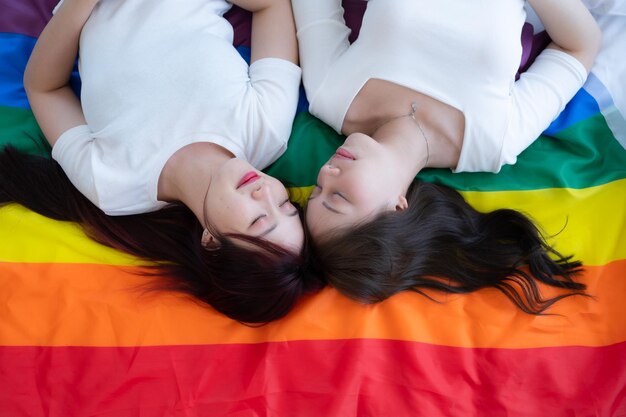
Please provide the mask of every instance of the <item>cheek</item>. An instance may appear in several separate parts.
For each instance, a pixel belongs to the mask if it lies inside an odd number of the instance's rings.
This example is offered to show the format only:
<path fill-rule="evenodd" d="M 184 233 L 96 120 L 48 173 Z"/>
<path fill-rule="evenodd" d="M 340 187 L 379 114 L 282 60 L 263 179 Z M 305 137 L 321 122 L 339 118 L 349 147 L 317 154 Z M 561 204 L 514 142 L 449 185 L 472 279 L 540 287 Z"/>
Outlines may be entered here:
<path fill-rule="evenodd" d="M 212 200 L 210 204 L 207 204 L 207 215 L 209 220 L 214 227 L 223 232 L 232 231 L 238 227 L 245 219 L 245 214 L 241 209 L 241 205 L 230 199 L 218 197 Z"/>
<path fill-rule="evenodd" d="M 369 175 L 363 176 L 351 183 L 352 189 L 351 198 L 353 203 L 358 207 L 360 214 L 376 212 L 387 207 L 392 199 L 394 193 L 391 191 L 392 185 L 383 175 Z"/>
<path fill-rule="evenodd" d="M 247 217 L 245 208 L 240 204 L 236 204 L 236 202 L 229 201 L 224 203 L 224 204 L 221 208 L 221 217 L 226 221 L 233 223 L 242 223 L 245 219 Z"/>
<path fill-rule="evenodd" d="M 305 220 L 309 226 L 310 225 L 313 224 L 320 216 L 320 206 L 319 201 L 317 202 L 312 202 L 308 204 L 306 211 Z"/>
<path fill-rule="evenodd" d="M 313 238 L 314 239 L 318 238 L 327 232 L 333 229 L 334 219 L 329 218 L 329 212 L 318 203 L 313 204 L 307 209 L 307 213 L 305 219 L 308 228 Z"/>
<path fill-rule="evenodd" d="M 365 174 L 356 172 L 346 178 L 345 185 L 350 191 L 348 199 L 357 204 L 369 201 L 374 196 L 380 193 L 377 182 L 367 173 Z"/>

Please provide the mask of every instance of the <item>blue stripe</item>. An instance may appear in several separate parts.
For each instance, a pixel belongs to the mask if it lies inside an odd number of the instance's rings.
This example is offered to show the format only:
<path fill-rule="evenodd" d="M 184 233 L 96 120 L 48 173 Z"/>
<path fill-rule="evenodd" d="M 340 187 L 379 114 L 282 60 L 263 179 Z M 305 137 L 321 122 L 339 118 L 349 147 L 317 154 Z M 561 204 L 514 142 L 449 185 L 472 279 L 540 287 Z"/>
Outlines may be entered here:
<path fill-rule="evenodd" d="M 308 103 L 302 83 L 300 86 L 299 97 L 296 113 L 304 112 L 308 111 Z M 238 46 L 236 48 L 239 53 L 249 65 L 251 57 L 251 48 L 246 46 Z"/>
<path fill-rule="evenodd" d="M 34 46 L 36 39 L 23 35 L 6 33 L 0 33 L 0 62 L 3 62 L 0 66 L 0 105 L 14 107 L 29 108 L 29 106 L 23 86 L 23 76 L 25 67 L 31 52 Z"/>
<path fill-rule="evenodd" d="M 594 97 L 589 94 L 583 87 L 576 94 L 561 113 L 550 125 L 543 133 L 547 135 L 552 136 L 563 130 L 600 113 L 600 110 L 597 102 Z"/>
<path fill-rule="evenodd" d="M 0 66 L 0 106 L 14 107 L 18 108 L 31 109 L 23 86 L 23 77 L 25 68 L 37 39 L 25 35 L 6 33 L 0 33 L 0 62 L 3 62 Z M 70 85 L 78 96 L 80 91 L 80 80 L 78 74 L 77 66 L 75 64 L 70 80 Z"/>
<path fill-rule="evenodd" d="M 36 42 L 35 38 L 29 37 L 24 35 L 8 33 L 0 33 L 0 62 L 4 63 L 0 67 L 0 106 L 14 107 L 28 109 L 30 108 L 23 86 L 23 75 L 28 60 Z M 80 80 L 76 64 L 70 80 L 70 84 L 79 97 L 80 90 Z M 305 97 L 304 90 L 301 85 L 299 104 L 298 102 L 298 112 L 308 110 L 308 103 Z M 249 47 L 239 46 L 236 49 L 249 64 L 251 51 Z"/>

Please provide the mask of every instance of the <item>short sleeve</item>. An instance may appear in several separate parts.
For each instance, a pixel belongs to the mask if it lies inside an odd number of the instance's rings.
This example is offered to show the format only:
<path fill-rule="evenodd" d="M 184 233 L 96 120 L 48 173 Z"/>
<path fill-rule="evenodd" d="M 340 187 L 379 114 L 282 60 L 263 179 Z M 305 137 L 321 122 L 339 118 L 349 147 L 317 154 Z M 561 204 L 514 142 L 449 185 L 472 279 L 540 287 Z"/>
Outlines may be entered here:
<path fill-rule="evenodd" d="M 52 150 L 52 158 L 58 162 L 74 186 L 93 203 L 99 207 L 99 203 L 96 188 L 94 182 L 91 154 L 91 144 L 93 140 L 91 132 L 87 125 L 79 125 L 68 130 L 62 134 L 56 142 Z"/>
<path fill-rule="evenodd" d="M 291 129 L 297 106 L 302 72 L 300 67 L 286 60 L 275 58 L 263 58 L 252 63 L 249 70 L 250 80 L 252 87 L 256 93 L 264 116 L 269 124 L 277 134 L 287 140 Z"/>
<path fill-rule="evenodd" d="M 587 78 L 587 72 L 583 65 L 574 57 L 564 52 L 553 49 L 546 49 L 539 55 L 531 66 L 512 87 L 511 94 L 511 104 L 508 128 L 505 135 L 502 152 L 502 164 L 515 164 L 518 155 L 537 139 L 540 135 L 559 114 L 582 86 Z"/>
<path fill-rule="evenodd" d="M 301 68 L 286 60 L 275 58 L 263 58 L 252 63 L 249 70 L 250 80 L 250 87 L 247 98 L 248 108 L 247 124 L 249 128 L 244 148 L 248 161 L 256 166 L 265 167 L 279 157 L 286 149 L 297 107 L 301 77 Z"/>

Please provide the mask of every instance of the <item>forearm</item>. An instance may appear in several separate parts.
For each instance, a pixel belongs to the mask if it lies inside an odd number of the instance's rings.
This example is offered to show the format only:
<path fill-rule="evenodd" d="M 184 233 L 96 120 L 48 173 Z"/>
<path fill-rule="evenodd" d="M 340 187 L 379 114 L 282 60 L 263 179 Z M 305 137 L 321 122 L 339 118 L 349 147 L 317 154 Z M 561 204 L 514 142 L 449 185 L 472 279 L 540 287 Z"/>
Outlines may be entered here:
<path fill-rule="evenodd" d="M 65 0 L 43 31 L 36 44 L 26 67 L 24 78 L 24 85 L 28 94 L 54 91 L 67 86 L 77 54 L 80 34 L 83 26 L 99 0 Z"/>
<path fill-rule="evenodd" d="M 527 0 L 541 20 L 552 41 L 550 46 L 570 54 L 577 58 L 589 71 L 601 44 L 601 32 L 596 22 L 580 0 Z"/>
<path fill-rule="evenodd" d="M 233 3 L 247 10 L 251 11 L 253 15 L 252 22 L 251 63 L 261 58 L 272 57 L 284 59 L 294 63 L 298 63 L 298 53 L 294 22 L 293 17 L 290 0 L 238 0 Z"/>

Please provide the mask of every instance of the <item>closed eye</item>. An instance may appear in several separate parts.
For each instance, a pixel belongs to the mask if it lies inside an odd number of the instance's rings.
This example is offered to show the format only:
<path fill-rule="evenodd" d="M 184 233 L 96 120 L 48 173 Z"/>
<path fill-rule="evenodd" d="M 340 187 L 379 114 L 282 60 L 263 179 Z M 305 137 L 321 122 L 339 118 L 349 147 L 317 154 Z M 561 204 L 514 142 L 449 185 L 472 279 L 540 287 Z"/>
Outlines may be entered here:
<path fill-rule="evenodd" d="M 338 196 L 347 202 L 349 202 L 349 201 L 342 193 L 338 192 L 334 192 L 333 195 L 337 195 Z"/>
<path fill-rule="evenodd" d="M 283 209 L 283 212 L 293 207 L 293 211 L 289 211 L 289 212 L 285 214 L 290 217 L 297 216 L 299 213 L 297 208 L 291 204 L 291 203 L 288 197 L 287 199 L 280 204 L 279 208 Z"/>
<path fill-rule="evenodd" d="M 331 206 L 327 201 L 322 201 L 321 203 L 323 207 L 332 212 L 338 214 L 344 214 L 344 213 Z M 308 200 L 310 201 L 316 198 L 320 195 L 322 189 L 323 188 L 318 185 L 316 185 L 314 190 Z M 349 200 L 342 194 L 338 192 L 334 192 L 333 195 L 336 195 L 341 198 L 347 202 L 349 202 Z"/>
<path fill-rule="evenodd" d="M 264 214 L 262 215 L 261 215 L 255 218 L 251 223 L 249 227 L 251 227 L 253 226 L 264 217 L 266 217 L 266 215 Z"/>
<path fill-rule="evenodd" d="M 318 185 L 316 185 L 314 190 L 311 194 L 309 198 L 309 200 L 315 199 L 321 192 L 324 189 Z M 333 192 L 332 195 L 335 195 L 339 197 L 347 202 L 351 202 L 345 197 L 345 195 L 340 192 Z"/>

